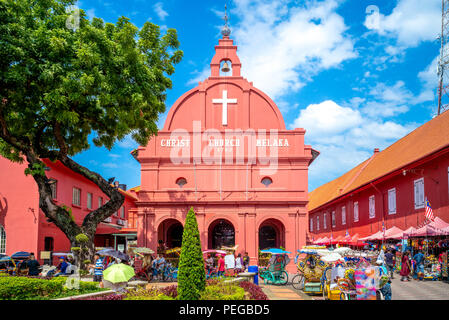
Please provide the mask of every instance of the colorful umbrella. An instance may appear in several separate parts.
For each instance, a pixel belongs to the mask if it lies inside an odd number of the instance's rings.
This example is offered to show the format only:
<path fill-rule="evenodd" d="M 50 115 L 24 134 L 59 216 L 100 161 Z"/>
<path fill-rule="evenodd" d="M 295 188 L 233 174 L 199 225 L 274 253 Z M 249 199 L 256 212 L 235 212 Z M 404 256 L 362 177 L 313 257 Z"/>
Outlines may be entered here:
<path fill-rule="evenodd" d="M 122 260 L 129 261 L 129 256 L 126 254 L 120 251 L 109 249 L 105 249 L 97 252 L 97 254 L 99 254 L 103 256 L 109 256 Z"/>
<path fill-rule="evenodd" d="M 147 254 L 153 254 L 154 252 L 154 251 L 148 248 L 144 247 L 137 247 L 135 248 L 130 248 L 134 253 Z"/>
<path fill-rule="evenodd" d="M 17 252 L 12 255 L 11 256 L 12 259 L 20 260 L 27 259 L 30 257 L 30 253 L 29 252 L 25 252 L 21 251 L 23 252 Z"/>
<path fill-rule="evenodd" d="M 130 279 L 135 275 L 134 268 L 130 266 L 121 263 L 119 264 L 114 264 L 106 269 L 103 273 L 103 279 L 113 283 L 127 282 Z"/>
<path fill-rule="evenodd" d="M 270 248 L 272 249 L 261 250 L 262 253 L 281 254 L 287 254 L 291 253 L 291 252 L 276 248 Z"/>
<path fill-rule="evenodd" d="M 223 250 L 211 249 L 203 251 L 203 254 L 213 253 L 222 254 L 226 254 L 227 252 Z"/>

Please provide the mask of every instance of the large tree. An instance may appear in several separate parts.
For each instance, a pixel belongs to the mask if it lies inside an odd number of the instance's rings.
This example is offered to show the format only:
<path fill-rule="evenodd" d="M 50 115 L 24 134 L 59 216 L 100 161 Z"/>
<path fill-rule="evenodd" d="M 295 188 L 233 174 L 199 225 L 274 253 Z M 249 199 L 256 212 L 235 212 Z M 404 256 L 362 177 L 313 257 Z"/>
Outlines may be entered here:
<path fill-rule="evenodd" d="M 40 198 L 39 205 L 46 217 L 64 232 L 74 247 L 87 247 L 89 257 L 94 251 L 93 240 L 97 225 L 118 210 L 124 201 L 124 196 L 101 176 L 74 161 L 72 156 L 89 148 L 90 135 L 95 146 L 102 146 L 111 149 L 116 141 L 129 135 L 141 145 L 146 145 L 148 141 L 157 131 L 156 122 L 160 113 L 165 111 L 166 90 L 172 86 L 169 76 L 174 73 L 174 67 L 182 58 L 176 31 L 170 28 L 162 35 L 158 26 L 147 21 L 140 30 L 125 17 L 121 17 L 114 25 L 97 18 L 88 20 L 84 11 L 73 11 L 74 0 L 0 0 L 0 155 L 16 162 L 26 161 L 28 167 L 25 173 L 31 174 L 37 184 Z M 56 204 L 52 199 L 50 181 L 46 176 L 42 159 L 58 160 L 68 168 L 96 184 L 111 199 L 101 207 L 87 214 L 80 225 L 75 222 L 68 206 Z"/>

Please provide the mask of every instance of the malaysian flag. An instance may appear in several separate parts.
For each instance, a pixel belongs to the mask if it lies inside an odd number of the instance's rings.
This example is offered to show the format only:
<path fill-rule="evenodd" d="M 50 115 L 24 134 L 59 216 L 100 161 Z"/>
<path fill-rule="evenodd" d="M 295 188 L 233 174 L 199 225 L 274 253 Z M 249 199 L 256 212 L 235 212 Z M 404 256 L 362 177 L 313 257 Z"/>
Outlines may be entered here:
<path fill-rule="evenodd" d="M 429 221 L 434 221 L 434 217 L 435 218 L 429 201 L 427 199 L 426 203 L 426 207 L 425 214 L 426 219 L 431 220 Z"/>

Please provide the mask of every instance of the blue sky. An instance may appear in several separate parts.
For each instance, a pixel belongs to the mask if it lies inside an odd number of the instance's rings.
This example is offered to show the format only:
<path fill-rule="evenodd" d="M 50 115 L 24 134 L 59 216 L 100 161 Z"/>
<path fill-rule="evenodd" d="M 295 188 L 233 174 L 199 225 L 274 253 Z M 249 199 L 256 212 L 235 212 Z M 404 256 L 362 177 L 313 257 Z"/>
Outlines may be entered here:
<path fill-rule="evenodd" d="M 306 143 L 322 153 L 309 170 L 309 191 L 337 177 L 372 155 L 374 147 L 383 149 L 436 115 L 437 59 L 439 52 L 438 32 L 441 27 L 441 0 L 337 0 L 305 1 L 227 0 L 232 39 L 239 46 L 238 53 L 242 63 L 242 74 L 257 87 L 267 93 L 279 106 L 288 129 L 302 127 L 306 129 Z M 206 1 L 82 0 L 78 4 L 90 17 L 95 16 L 114 23 L 120 15 L 126 16 L 139 28 L 148 20 L 159 25 L 162 29 L 173 28 L 177 30 L 184 56 L 172 77 L 173 88 L 167 92 L 167 112 L 161 116 L 158 126 L 162 128 L 169 109 L 178 97 L 209 76 L 209 64 L 219 38 L 225 1 L 210 0 Z M 140 166 L 129 154 L 138 145 L 129 138 L 117 143 L 111 151 L 94 147 L 74 157 L 75 160 L 108 178 L 114 177 L 129 188 L 140 184 Z"/>

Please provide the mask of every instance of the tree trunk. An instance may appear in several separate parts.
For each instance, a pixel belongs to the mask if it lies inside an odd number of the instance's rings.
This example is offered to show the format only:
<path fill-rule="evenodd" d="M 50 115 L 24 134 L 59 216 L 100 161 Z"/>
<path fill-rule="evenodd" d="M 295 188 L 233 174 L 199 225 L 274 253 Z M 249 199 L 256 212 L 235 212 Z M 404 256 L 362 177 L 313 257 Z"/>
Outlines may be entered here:
<path fill-rule="evenodd" d="M 75 254 L 76 261 L 75 262 L 80 268 L 84 266 L 84 260 L 92 260 L 95 250 L 94 241 L 97 225 L 108 217 L 113 215 L 121 206 L 126 198 L 116 188 L 112 186 L 103 178 L 99 174 L 95 173 L 80 165 L 68 157 L 60 154 L 57 159 L 62 162 L 67 168 L 83 176 L 97 185 L 110 199 L 109 201 L 99 208 L 91 212 L 85 216 L 81 225 L 77 224 L 69 210 L 61 206 L 56 205 L 53 200 L 49 180 L 45 175 L 37 174 L 32 175 L 38 186 L 39 196 L 39 206 L 49 221 L 55 224 L 68 238 L 72 246 L 80 248 L 79 254 Z M 25 155 L 28 162 L 28 166 L 31 170 L 34 164 L 43 165 L 43 162 L 36 156 L 32 150 L 28 150 Z M 85 243 L 77 242 L 76 236 L 80 234 L 85 234 L 89 240 Z"/>

